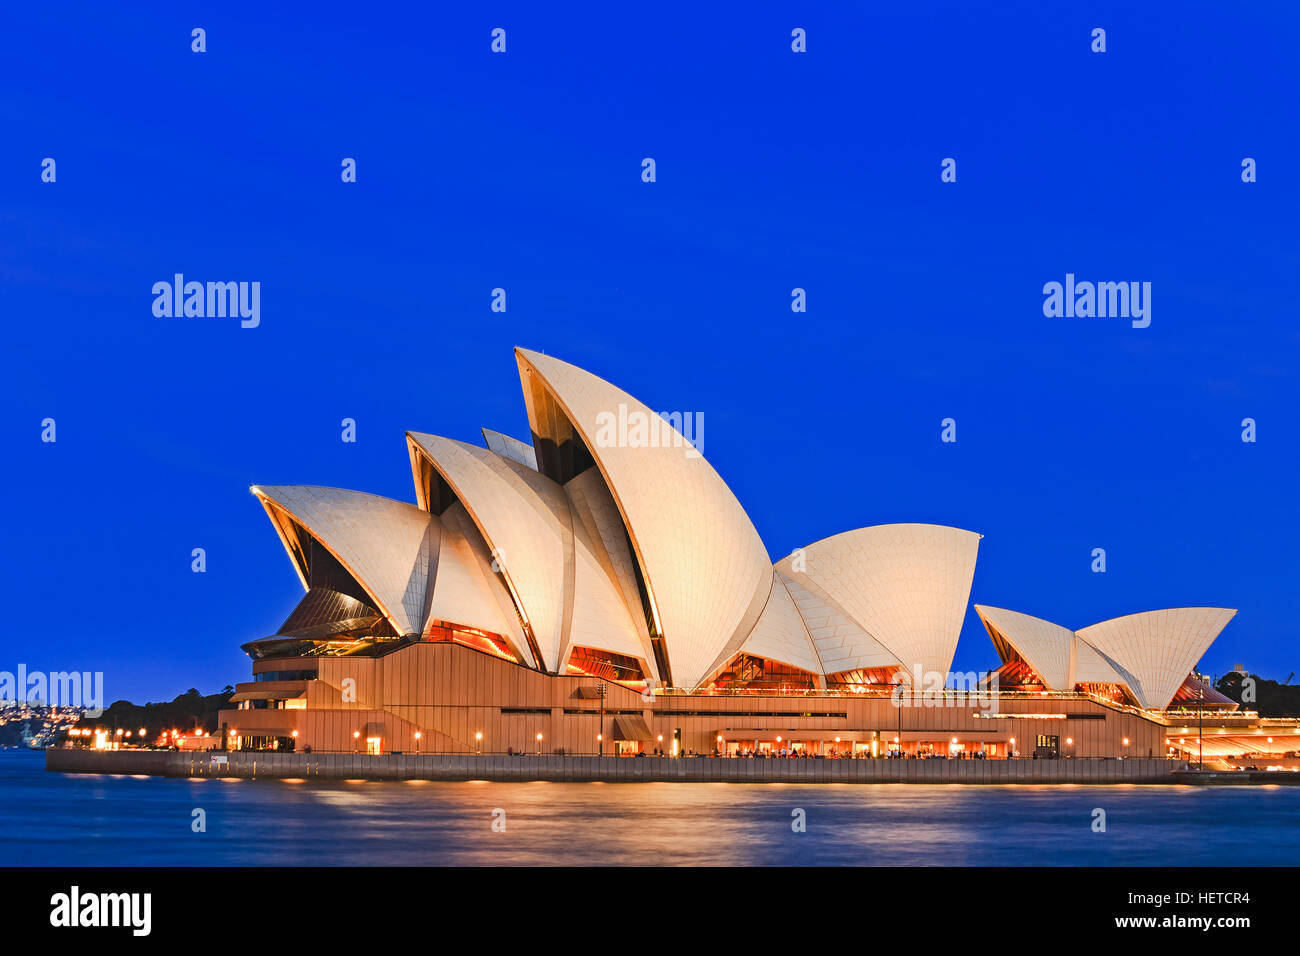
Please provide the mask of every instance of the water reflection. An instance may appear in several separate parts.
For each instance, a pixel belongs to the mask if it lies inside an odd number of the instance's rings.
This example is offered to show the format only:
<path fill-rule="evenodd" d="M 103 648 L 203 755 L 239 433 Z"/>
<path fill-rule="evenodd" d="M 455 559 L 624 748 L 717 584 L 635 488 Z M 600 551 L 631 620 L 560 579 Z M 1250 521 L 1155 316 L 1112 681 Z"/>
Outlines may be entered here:
<path fill-rule="evenodd" d="M 1156 865 L 1292 865 L 1300 855 L 1300 788 L 1087 787 L 852 785 L 617 784 L 246 781 L 240 786 L 210 787 L 207 780 L 47 774 L 40 754 L 0 754 L 0 861 L 26 865 L 336 865 L 340 864 L 435 865 Z M 206 809 L 208 832 L 190 832 L 193 808 Z M 1106 810 L 1106 833 L 1092 832 L 1094 808 Z M 806 833 L 792 831 L 793 812 L 806 814 Z M 505 810 L 505 832 L 492 831 L 496 808 Z"/>

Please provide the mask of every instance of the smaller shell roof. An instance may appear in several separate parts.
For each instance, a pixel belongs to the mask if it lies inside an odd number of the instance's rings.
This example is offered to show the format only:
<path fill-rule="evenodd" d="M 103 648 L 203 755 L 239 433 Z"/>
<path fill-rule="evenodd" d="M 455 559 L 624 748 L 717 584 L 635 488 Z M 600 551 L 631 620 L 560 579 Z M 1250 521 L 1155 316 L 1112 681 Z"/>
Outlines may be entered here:
<path fill-rule="evenodd" d="M 287 515 L 323 545 L 368 593 L 399 635 L 420 633 L 424 622 L 427 588 L 434 538 L 430 515 L 410 504 L 367 493 L 319 486 L 260 486 L 251 489 L 267 510 L 306 587 L 307 581 L 280 515 Z"/>

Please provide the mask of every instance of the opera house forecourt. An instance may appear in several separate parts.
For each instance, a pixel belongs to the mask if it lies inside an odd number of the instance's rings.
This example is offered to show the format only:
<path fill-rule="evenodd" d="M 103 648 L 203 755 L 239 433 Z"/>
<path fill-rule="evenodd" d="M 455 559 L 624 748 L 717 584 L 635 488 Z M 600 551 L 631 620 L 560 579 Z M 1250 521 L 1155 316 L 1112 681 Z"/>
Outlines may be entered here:
<path fill-rule="evenodd" d="M 483 429 L 486 447 L 415 431 L 406 434 L 417 504 L 315 485 L 253 487 L 306 593 L 275 634 L 242 645 L 252 660 L 252 681 L 239 684 L 211 745 L 227 751 L 336 753 L 879 758 L 1033 759 L 1194 757 L 1173 735 L 1195 707 L 1228 716 L 1236 707 L 1193 674 L 1200 657 L 1236 612 L 1208 607 L 1148 611 L 1074 631 L 1015 611 L 975 605 L 1003 663 L 992 673 L 954 687 L 948 676 L 968 605 L 980 534 L 920 522 L 859 528 L 811 544 L 774 563 L 737 497 L 674 422 L 589 372 L 542 353 L 515 350 L 532 443 Z"/>

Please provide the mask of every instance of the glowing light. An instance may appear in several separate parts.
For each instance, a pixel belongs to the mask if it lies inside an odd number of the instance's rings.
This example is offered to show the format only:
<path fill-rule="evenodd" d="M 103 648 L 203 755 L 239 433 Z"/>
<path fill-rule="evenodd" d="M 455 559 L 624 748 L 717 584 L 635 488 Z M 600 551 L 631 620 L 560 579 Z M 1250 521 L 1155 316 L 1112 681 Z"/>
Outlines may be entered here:
<path fill-rule="evenodd" d="M 419 730 L 414 733 L 414 739 L 418 740 L 422 739 L 422 734 Z M 295 734 L 296 737 L 296 731 Z"/>
<path fill-rule="evenodd" d="M 483 736 L 482 732 L 476 732 L 475 736 L 477 741 L 481 741 Z"/>
<path fill-rule="evenodd" d="M 353 735 L 354 739 L 359 739 L 360 737 L 360 731 L 354 731 Z"/>
<path fill-rule="evenodd" d="M 1071 737 L 1067 737 L 1066 742 L 1066 743 L 1071 745 L 1073 744 L 1073 740 Z"/>
<path fill-rule="evenodd" d="M 293 738 L 297 738 L 299 736 L 299 732 L 297 730 L 293 730 L 295 731 L 292 731 L 292 736 Z"/>
<path fill-rule="evenodd" d="M 1129 738 L 1125 737 L 1124 737 L 1122 741 L 1122 742 L 1124 746 L 1128 746 L 1129 744 Z"/>

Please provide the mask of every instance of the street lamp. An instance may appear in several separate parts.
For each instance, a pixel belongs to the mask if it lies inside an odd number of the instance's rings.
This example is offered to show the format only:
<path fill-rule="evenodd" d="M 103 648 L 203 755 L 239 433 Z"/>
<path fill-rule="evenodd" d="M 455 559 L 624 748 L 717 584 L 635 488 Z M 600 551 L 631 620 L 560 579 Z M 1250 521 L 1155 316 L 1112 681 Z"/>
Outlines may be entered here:
<path fill-rule="evenodd" d="M 603 738 L 604 716 L 604 710 L 607 687 L 606 683 L 602 680 L 598 686 L 597 690 L 600 701 L 600 731 L 598 738 L 599 755 L 603 757 Z"/>
<path fill-rule="evenodd" d="M 481 755 L 481 744 L 483 736 L 481 731 L 476 733 L 477 754 Z"/>
<path fill-rule="evenodd" d="M 417 755 L 419 753 L 420 741 L 422 738 L 422 734 L 419 730 L 415 731 L 413 736 L 415 741 Z"/>
<path fill-rule="evenodd" d="M 541 745 L 543 738 L 543 734 L 539 731 L 536 736 L 537 744 L 537 754 L 541 756 Z"/>
<path fill-rule="evenodd" d="M 897 741 L 898 743 L 898 758 L 903 758 L 903 750 L 901 742 L 902 722 L 902 693 L 903 682 L 900 677 L 897 683 L 894 685 L 897 689 L 898 733 Z"/>
<path fill-rule="evenodd" d="M 1203 737 L 1204 688 L 1202 684 L 1197 691 L 1200 699 L 1200 705 L 1198 708 L 1198 771 L 1203 770 L 1203 743 L 1200 742 Z"/>

